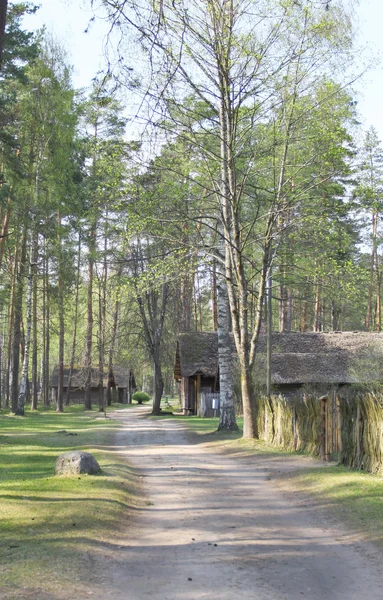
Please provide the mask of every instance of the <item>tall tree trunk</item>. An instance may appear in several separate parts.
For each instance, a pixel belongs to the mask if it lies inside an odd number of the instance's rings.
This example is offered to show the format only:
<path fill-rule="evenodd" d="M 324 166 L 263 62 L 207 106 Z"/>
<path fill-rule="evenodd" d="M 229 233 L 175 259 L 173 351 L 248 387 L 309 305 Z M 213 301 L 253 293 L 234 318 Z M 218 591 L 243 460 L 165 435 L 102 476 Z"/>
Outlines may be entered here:
<path fill-rule="evenodd" d="M 313 328 L 314 332 L 319 332 L 322 330 L 321 325 L 321 309 L 320 292 L 320 288 L 319 283 L 316 283 L 315 288 L 315 294 L 314 315 L 314 326 Z"/>
<path fill-rule="evenodd" d="M 9 223 L 11 212 L 12 205 L 10 196 L 8 197 L 6 213 L 4 219 L 0 240 L 0 268 L 2 264 L 4 254 L 4 250 L 6 246 L 8 233 Z"/>
<path fill-rule="evenodd" d="M 64 408 L 64 353 L 65 331 L 64 304 L 64 296 L 63 269 L 62 246 L 61 223 L 61 216 L 58 212 L 57 225 L 58 262 L 58 302 L 59 324 L 59 347 L 58 370 L 58 378 L 57 401 L 56 412 L 63 412 Z"/>
<path fill-rule="evenodd" d="M 154 356 L 153 386 L 154 388 L 154 393 L 152 413 L 154 415 L 159 415 L 161 411 L 161 401 L 164 389 L 164 384 L 162 372 L 161 360 L 158 354 Z"/>
<path fill-rule="evenodd" d="M 15 248 L 13 262 L 11 271 L 10 292 L 9 312 L 8 319 L 8 332 L 7 355 L 6 389 L 6 408 L 9 408 L 10 400 L 12 393 L 11 387 L 12 385 L 12 357 L 13 339 L 14 319 L 15 301 L 16 279 L 16 275 L 18 264 L 18 253 L 17 248 Z"/>
<path fill-rule="evenodd" d="M 46 405 L 49 407 L 51 398 L 50 397 L 50 306 L 49 283 L 49 258 L 47 253 L 46 244 L 45 246 L 45 267 L 44 288 L 46 308 L 46 312 L 45 327 L 46 334 L 44 342 L 45 346 L 45 354 L 44 373 L 45 379 L 43 384 L 44 388 L 44 396 Z"/>
<path fill-rule="evenodd" d="M 86 371 L 85 392 L 85 410 L 91 410 L 92 406 L 91 390 L 92 378 L 92 354 L 93 332 L 93 286 L 94 264 L 95 238 L 95 226 L 93 223 L 90 235 L 88 266 L 88 283 L 87 306 L 87 321 L 86 344 L 86 348 L 85 367 Z"/>
<path fill-rule="evenodd" d="M 236 419 L 234 400 L 233 370 L 232 349 L 232 343 L 229 325 L 229 318 L 228 297 L 226 283 L 224 278 L 222 262 L 218 262 L 217 293 L 217 314 L 218 336 L 218 355 L 219 371 L 220 393 L 220 420 L 218 430 L 229 430 L 234 431 L 238 430 Z"/>
<path fill-rule="evenodd" d="M 99 407 L 100 411 L 105 409 L 104 384 L 105 349 L 106 323 L 106 299 L 107 289 L 108 265 L 107 261 L 108 243 L 106 224 L 108 215 L 106 214 L 104 236 L 104 248 L 103 267 L 101 284 L 101 288 L 99 296 Z"/>
<path fill-rule="evenodd" d="M 212 259 L 211 282 L 211 287 L 212 285 L 211 294 L 212 317 L 213 327 L 213 331 L 218 331 L 218 316 L 217 293 L 217 272 L 216 259 Z"/>
<path fill-rule="evenodd" d="M 376 328 L 379 333 L 381 332 L 381 276 L 379 260 L 379 256 L 376 250 L 376 287 L 377 305 Z"/>
<path fill-rule="evenodd" d="M 375 262 L 377 242 L 377 233 L 378 215 L 375 211 L 372 216 L 372 244 L 370 264 L 370 278 L 368 292 L 367 310 L 366 315 L 365 322 L 365 326 L 367 330 L 371 330 L 372 304 L 373 292 L 374 284 Z"/>
<path fill-rule="evenodd" d="M 27 233 L 25 224 L 22 235 L 19 265 L 15 283 L 16 287 L 15 292 L 15 301 L 14 316 L 12 350 L 12 375 L 11 394 L 12 412 L 16 413 L 18 404 L 19 390 L 19 378 L 20 356 L 21 332 L 22 310 L 25 269 L 26 255 Z"/>
<path fill-rule="evenodd" d="M 112 375 L 114 355 L 116 338 L 118 322 L 120 303 L 119 296 L 120 298 L 120 280 L 122 273 L 122 263 L 119 267 L 117 274 L 117 297 L 115 302 L 113 318 L 113 323 L 109 350 L 108 363 L 108 378 L 106 394 L 106 400 L 107 406 L 110 406 L 112 402 L 111 391 Z"/>
<path fill-rule="evenodd" d="M 31 263 L 28 277 L 27 308 L 27 317 L 25 341 L 25 347 L 22 372 L 20 387 L 16 411 L 15 412 L 16 415 L 23 416 L 25 411 L 25 403 L 27 395 L 29 358 L 32 323 L 32 307 L 33 285 L 33 267 Z"/>
<path fill-rule="evenodd" d="M 31 264 L 33 283 L 32 306 L 32 328 L 33 332 L 32 361 L 32 388 L 31 409 L 33 410 L 37 409 L 38 393 L 38 355 L 37 332 L 37 274 L 38 252 L 38 233 L 35 232 L 33 243 L 33 247 L 32 266 Z"/>
<path fill-rule="evenodd" d="M 68 382 L 65 400 L 65 405 L 69 407 L 70 401 L 70 392 L 76 352 L 77 332 L 78 312 L 79 298 L 80 276 L 81 254 L 81 230 L 79 233 L 78 249 L 77 262 L 76 278 L 75 297 L 75 306 L 74 317 L 73 332 L 70 363 L 68 378 Z"/>
<path fill-rule="evenodd" d="M 4 333 L 2 330 L 0 338 L 0 409 L 2 408 L 3 404 L 3 398 L 4 380 L 3 376 L 4 370 L 4 366 L 3 362 L 4 358 L 4 342 L 5 340 Z M 1 322 L 3 322 L 3 318 L 1 318 Z M 3 317 L 3 315 L 0 316 Z M 4 320 L 5 322 L 5 317 Z"/>

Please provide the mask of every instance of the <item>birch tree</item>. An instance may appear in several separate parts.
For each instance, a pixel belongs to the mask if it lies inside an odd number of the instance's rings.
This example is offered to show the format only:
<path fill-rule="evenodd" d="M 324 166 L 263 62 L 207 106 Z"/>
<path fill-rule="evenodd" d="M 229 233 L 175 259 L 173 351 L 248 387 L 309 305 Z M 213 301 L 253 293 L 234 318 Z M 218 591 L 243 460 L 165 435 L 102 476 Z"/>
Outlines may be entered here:
<path fill-rule="evenodd" d="M 147 54 L 153 86 L 148 82 L 147 100 L 155 97 L 152 119 L 161 122 L 164 112 L 169 116 L 164 127 L 168 130 L 180 130 L 194 149 L 208 165 L 211 192 L 215 196 L 221 222 L 225 250 L 223 266 L 228 292 L 234 337 L 240 364 L 245 437 L 256 437 L 256 402 L 252 392 L 251 377 L 261 323 L 265 281 L 272 257 L 273 240 L 277 218 L 291 180 L 286 176 L 291 140 L 296 130 L 296 101 L 300 94 L 311 86 L 348 51 L 350 43 L 349 21 L 340 1 L 327 6 L 313 0 L 261 0 L 246 2 L 242 0 L 218 0 L 169 2 L 165 0 L 159 3 L 104 0 L 111 22 L 124 30 L 136 31 L 142 48 Z M 275 185 L 261 196 L 259 188 L 250 195 L 245 189 L 251 172 L 256 172 L 259 149 L 251 134 L 256 124 L 262 123 L 284 99 L 288 97 L 277 159 Z M 200 99 L 210 112 L 210 119 L 202 119 L 200 128 L 188 127 L 189 115 L 187 104 L 182 105 L 180 100 L 191 94 Z M 254 270 L 257 276 L 254 328 L 249 330 L 249 277 L 254 280 Z M 258 246 L 257 261 L 249 276 L 249 244 L 255 241 Z M 252 201 L 256 204 L 253 221 L 246 221 L 246 208 Z M 208 134 L 213 141 L 209 146 L 204 143 Z"/>

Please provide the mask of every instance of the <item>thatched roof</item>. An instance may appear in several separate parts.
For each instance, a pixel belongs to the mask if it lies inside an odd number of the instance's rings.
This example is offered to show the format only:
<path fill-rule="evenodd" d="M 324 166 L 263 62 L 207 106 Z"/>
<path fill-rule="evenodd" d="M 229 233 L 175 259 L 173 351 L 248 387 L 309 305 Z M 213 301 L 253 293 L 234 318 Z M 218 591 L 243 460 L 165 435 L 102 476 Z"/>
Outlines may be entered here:
<path fill-rule="evenodd" d="M 361 383 L 371 381 L 383 381 L 383 334 L 360 332 L 311 333 L 274 333 L 272 337 L 272 383 L 276 385 L 322 383 L 332 384 L 351 383 Z M 214 376 L 218 375 L 218 339 L 216 333 L 184 333 L 179 336 L 175 370 L 175 378 L 191 376 L 198 372 Z M 264 380 L 266 358 L 266 339 L 263 334 L 259 340 L 255 371 L 256 379 Z"/>
<path fill-rule="evenodd" d="M 175 367 L 174 374 L 176 379 L 183 377 L 190 377 L 197 373 L 201 373 L 206 376 L 216 377 L 218 369 L 218 336 L 216 332 L 189 332 L 187 333 L 182 333 L 178 336 Z"/>
<path fill-rule="evenodd" d="M 130 368 L 125 366 L 117 365 L 113 365 L 113 373 L 115 384 L 120 388 L 128 388 L 130 382 L 134 389 L 136 386 L 134 375 Z"/>
<path fill-rule="evenodd" d="M 113 375 L 114 383 L 120 388 L 128 388 L 130 371 L 129 367 L 124 367 L 120 366 L 113 366 Z M 71 388 L 76 389 L 84 389 L 86 378 L 86 369 L 83 367 L 77 367 L 72 370 L 71 384 Z M 96 368 L 92 368 L 91 373 L 91 387 L 98 387 L 99 383 L 99 370 Z M 58 387 L 58 367 L 55 367 L 51 376 L 51 387 Z M 66 387 L 68 386 L 70 367 L 64 367 L 64 379 L 63 386 Z M 107 387 L 108 378 L 108 374 L 104 371 L 103 382 L 104 387 Z M 133 388 L 135 385 L 133 380 L 133 382 Z"/>

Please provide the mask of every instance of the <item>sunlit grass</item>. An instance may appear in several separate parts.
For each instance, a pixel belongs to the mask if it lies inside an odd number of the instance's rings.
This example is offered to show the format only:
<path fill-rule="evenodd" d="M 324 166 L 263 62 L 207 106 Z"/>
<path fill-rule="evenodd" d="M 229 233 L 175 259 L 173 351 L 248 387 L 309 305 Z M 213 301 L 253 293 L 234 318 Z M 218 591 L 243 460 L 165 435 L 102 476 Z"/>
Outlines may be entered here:
<path fill-rule="evenodd" d="M 285 481 L 291 491 L 313 496 L 318 504 L 332 513 L 355 531 L 367 538 L 383 546 L 383 477 L 352 470 L 340 465 L 336 465 L 318 469 L 306 469 L 285 475 L 281 479 L 282 486 Z"/>
<path fill-rule="evenodd" d="M 86 586 L 86 575 L 90 551 L 104 541 L 116 544 L 119 538 L 118 525 L 129 517 L 129 509 L 137 504 L 138 498 L 135 472 L 114 451 L 113 438 L 119 424 L 97 412 L 83 412 L 72 410 L 64 413 L 46 412 L 28 412 L 24 418 L 7 415 L 0 415 L 0 598 L 2 585 L 11 598 L 11 590 L 41 582 L 45 591 L 56 588 L 58 583 L 68 597 L 73 586 L 80 581 Z M 93 453 L 103 471 L 97 476 L 56 477 L 54 473 L 55 459 L 63 452 L 79 448 Z M 45 575 L 55 569 L 55 577 L 51 579 Z"/>

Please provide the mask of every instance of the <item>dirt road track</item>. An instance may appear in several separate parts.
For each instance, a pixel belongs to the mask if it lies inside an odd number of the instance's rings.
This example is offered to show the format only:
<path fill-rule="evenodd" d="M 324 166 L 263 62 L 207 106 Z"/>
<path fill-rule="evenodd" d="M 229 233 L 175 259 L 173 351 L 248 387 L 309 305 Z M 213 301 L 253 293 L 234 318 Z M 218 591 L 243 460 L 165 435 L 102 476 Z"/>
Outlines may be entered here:
<path fill-rule="evenodd" d="M 143 481 L 148 503 L 138 514 L 126 535 L 125 541 L 104 564 L 103 591 L 91 598 L 121 600 L 235 600 L 249 599 L 264 600 L 296 600 L 302 598 L 313 600 L 383 600 L 382 558 L 378 551 L 363 542 L 357 543 L 349 534 L 336 529 L 308 506 L 285 496 L 269 479 L 270 471 L 296 467 L 303 462 L 299 457 L 278 458 L 259 456 L 243 459 L 214 453 L 202 444 L 191 444 L 180 423 L 170 420 L 152 420 L 143 418 L 141 409 L 137 408 L 115 413 L 114 417 L 122 421 L 123 427 L 117 437 L 118 450 L 138 469 Z"/>

